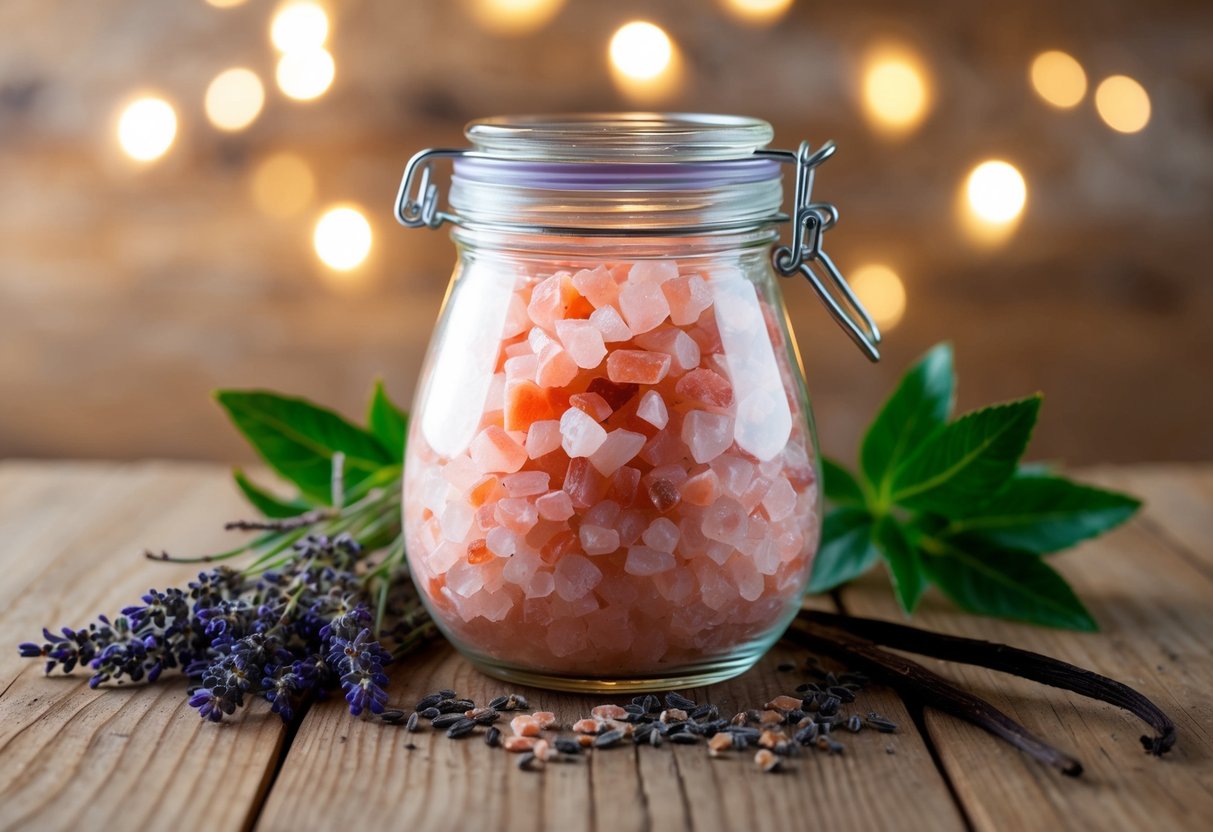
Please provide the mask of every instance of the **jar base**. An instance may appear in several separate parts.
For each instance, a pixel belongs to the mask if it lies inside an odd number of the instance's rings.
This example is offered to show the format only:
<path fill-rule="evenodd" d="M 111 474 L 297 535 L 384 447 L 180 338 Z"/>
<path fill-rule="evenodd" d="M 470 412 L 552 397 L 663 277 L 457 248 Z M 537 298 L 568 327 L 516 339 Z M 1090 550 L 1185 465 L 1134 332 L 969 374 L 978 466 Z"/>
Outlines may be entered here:
<path fill-rule="evenodd" d="M 544 689 L 581 693 L 629 694 L 691 688 L 719 683 L 740 675 L 753 667 L 766 650 L 749 650 L 732 656 L 718 658 L 688 667 L 674 668 L 668 673 L 628 677 L 598 677 L 578 675 L 564 675 L 520 668 L 463 653 L 476 669 L 489 676 L 504 681 Z"/>

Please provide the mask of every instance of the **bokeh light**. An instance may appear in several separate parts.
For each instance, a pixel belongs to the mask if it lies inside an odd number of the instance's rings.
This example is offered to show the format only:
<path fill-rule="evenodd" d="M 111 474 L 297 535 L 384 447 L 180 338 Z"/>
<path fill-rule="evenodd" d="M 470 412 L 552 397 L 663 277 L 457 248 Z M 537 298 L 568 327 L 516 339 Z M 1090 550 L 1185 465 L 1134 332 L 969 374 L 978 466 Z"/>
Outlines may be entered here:
<path fill-rule="evenodd" d="M 738 19 L 745 23 L 766 24 L 773 23 L 784 15 L 792 5 L 795 0 L 723 0 L 724 7 Z"/>
<path fill-rule="evenodd" d="M 217 8 L 232 8 L 243 4 L 247 0 L 204 0 L 210 5 Z"/>
<path fill-rule="evenodd" d="M 1095 90 L 1095 103 L 1097 111 L 1106 124 L 1114 130 L 1123 133 L 1135 133 L 1141 131 L 1149 123 L 1151 112 L 1151 103 L 1148 94 L 1142 85 L 1131 77 L 1120 75 L 1105 78 Z"/>
<path fill-rule="evenodd" d="M 1074 107 L 1084 98 L 1087 88 L 1087 77 L 1080 63 L 1066 52 L 1051 50 L 1039 54 L 1033 61 L 1030 68 L 1030 79 L 1033 87 L 1043 100 L 1055 107 L 1065 109 Z"/>
<path fill-rule="evenodd" d="M 371 226 L 362 212 L 357 208 L 348 205 L 329 208 L 316 224 L 313 236 L 314 249 L 321 261 L 336 271 L 350 271 L 362 264 L 369 254 L 372 242 Z"/>
<path fill-rule="evenodd" d="M 465 0 L 465 4 L 473 20 L 484 29 L 502 35 L 520 35 L 538 30 L 552 20 L 565 4 L 565 0 Z"/>
<path fill-rule="evenodd" d="M 669 37 L 660 27 L 645 21 L 632 21 L 620 27 L 614 34 L 610 42 L 609 52 L 612 67 L 627 78 L 639 81 L 648 81 L 656 78 L 668 69 L 673 56 L 673 46 Z"/>
<path fill-rule="evenodd" d="M 280 151 L 257 164 L 250 181 L 251 194 L 258 209 L 268 216 L 281 219 L 297 216 L 311 203 L 315 190 L 315 178 L 310 166 L 304 159 L 293 153 Z"/>
<path fill-rule="evenodd" d="M 1010 163 L 1000 160 L 989 160 L 977 165 L 967 177 L 965 190 L 970 211 L 981 221 L 996 225 L 1003 225 L 1014 222 L 1023 211 L 1027 196 L 1026 183 L 1021 173 Z"/>
<path fill-rule="evenodd" d="M 882 132 L 893 135 L 906 134 L 918 126 L 925 117 L 930 106 L 930 81 L 921 60 L 911 51 L 902 47 L 882 46 L 870 50 L 865 59 L 862 74 L 862 100 L 865 113 L 872 125 Z"/>
<path fill-rule="evenodd" d="M 293 50 L 282 55 L 277 65 L 276 78 L 279 87 L 284 94 L 293 99 L 303 101 L 313 100 L 326 92 L 332 83 L 335 75 L 335 65 L 331 54 L 321 46 L 312 48 Z"/>
<path fill-rule="evenodd" d="M 884 264 L 868 264 L 852 271 L 848 278 L 848 282 L 858 299 L 879 327 L 885 331 L 891 331 L 903 318 L 906 307 L 906 294 L 903 282 L 894 270 Z"/>
<path fill-rule="evenodd" d="M 257 118 L 264 104 L 265 92 L 260 78 L 252 71 L 246 68 L 237 67 L 223 71 L 212 80 L 205 93 L 205 110 L 208 118 L 215 127 L 227 131 L 236 131 L 245 128 Z"/>
<path fill-rule="evenodd" d="M 152 161 L 164 155 L 172 145 L 177 131 L 177 117 L 172 105 L 162 98 L 148 96 L 136 99 L 124 108 L 119 117 L 117 128 L 117 138 L 122 149 L 130 158 L 143 162 Z"/>
<path fill-rule="evenodd" d="M 316 3 L 305 0 L 293 0 L 280 6 L 272 18 L 270 33 L 272 43 L 280 51 L 286 53 L 294 51 L 315 49 L 323 46 L 329 32 L 329 22 L 327 13 L 323 7 Z"/>

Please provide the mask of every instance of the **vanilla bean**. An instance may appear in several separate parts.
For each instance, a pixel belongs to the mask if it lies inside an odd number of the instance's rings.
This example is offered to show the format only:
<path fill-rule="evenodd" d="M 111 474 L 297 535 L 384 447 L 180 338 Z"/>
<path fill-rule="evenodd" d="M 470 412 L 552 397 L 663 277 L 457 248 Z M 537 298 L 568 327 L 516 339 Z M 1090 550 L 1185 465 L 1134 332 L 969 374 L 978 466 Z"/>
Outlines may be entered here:
<path fill-rule="evenodd" d="M 258 530 L 287 531 L 306 527 L 337 516 L 330 510 L 315 510 L 292 517 L 276 520 L 263 520 L 251 521 L 243 520 L 231 521 L 225 524 L 225 530 L 236 530 L 249 531 Z"/>
<path fill-rule="evenodd" d="M 1159 757 L 1172 748 L 1176 740 L 1176 727 L 1173 721 L 1147 697 L 1127 685 L 1089 670 L 1044 655 L 998 643 L 943 634 L 892 622 L 806 610 L 802 616 L 828 626 L 840 627 L 853 634 L 885 646 L 935 658 L 983 667 L 1062 689 L 1114 705 L 1130 712 L 1151 726 L 1156 732 L 1154 736 L 1143 735 L 1140 739 L 1145 751 Z"/>
<path fill-rule="evenodd" d="M 789 637 L 803 646 L 834 657 L 883 681 L 908 698 L 951 714 L 980 727 L 1028 754 L 1038 761 L 1051 766 L 1070 776 L 1082 774 L 1082 764 L 1076 759 L 1043 741 L 987 701 L 958 687 L 932 671 L 914 661 L 882 649 L 875 643 L 836 627 L 823 624 L 802 616 L 795 620 L 788 632 Z"/>

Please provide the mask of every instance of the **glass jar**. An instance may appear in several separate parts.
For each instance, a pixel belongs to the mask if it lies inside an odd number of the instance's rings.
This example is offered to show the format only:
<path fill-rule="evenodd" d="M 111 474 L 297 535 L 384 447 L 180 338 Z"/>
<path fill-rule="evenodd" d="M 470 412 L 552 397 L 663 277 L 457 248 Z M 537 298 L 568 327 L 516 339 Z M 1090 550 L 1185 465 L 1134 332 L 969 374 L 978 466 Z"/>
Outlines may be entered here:
<path fill-rule="evenodd" d="M 764 149 L 774 131 L 762 120 L 718 116 L 624 114 L 490 119 L 467 127 L 472 151 L 426 150 L 410 161 L 397 203 L 398 219 L 413 227 L 453 223 L 459 258 L 415 394 L 405 465 L 404 522 L 411 573 L 431 614 L 447 638 L 482 671 L 500 678 L 557 689 L 635 691 L 712 683 L 745 671 L 778 639 L 799 607 L 820 536 L 820 472 L 812 415 L 776 276 L 800 271 L 811 279 L 837 316 L 874 358 L 878 335 L 821 249 L 821 234 L 837 218 L 832 206 L 809 202 L 813 170 L 834 148 L 794 153 Z M 797 165 L 793 245 L 777 247 L 783 162 Z M 429 166 L 439 157 L 454 157 L 449 210 L 440 210 Z M 825 288 L 831 284 L 865 322 L 861 327 Z"/>

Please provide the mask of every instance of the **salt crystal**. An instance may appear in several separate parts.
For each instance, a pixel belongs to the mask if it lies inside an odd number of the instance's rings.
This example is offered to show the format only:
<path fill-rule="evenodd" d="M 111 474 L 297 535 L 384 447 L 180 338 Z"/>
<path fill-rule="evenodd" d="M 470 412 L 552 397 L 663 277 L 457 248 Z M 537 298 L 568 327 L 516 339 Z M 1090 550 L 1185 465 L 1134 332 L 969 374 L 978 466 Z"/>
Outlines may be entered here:
<path fill-rule="evenodd" d="M 475 598 L 480 602 L 476 610 L 478 617 L 482 617 L 491 622 L 497 622 L 503 620 L 509 613 L 514 605 L 513 599 L 509 593 L 502 591 L 482 592 Z"/>
<path fill-rule="evenodd" d="M 612 500 L 603 500 L 584 513 L 581 519 L 583 523 L 601 526 L 612 526 L 620 513 L 620 505 Z"/>
<path fill-rule="evenodd" d="M 619 301 L 620 310 L 627 325 L 634 335 L 650 331 L 660 325 L 669 316 L 669 306 L 660 285 L 635 282 L 629 282 L 620 290 Z"/>
<path fill-rule="evenodd" d="M 469 542 L 467 549 L 467 561 L 471 564 L 479 564 L 487 562 L 493 559 L 493 555 L 488 549 L 485 539 L 481 538 Z"/>
<path fill-rule="evenodd" d="M 598 329 L 602 336 L 603 341 L 609 343 L 625 341 L 629 340 L 633 334 L 617 310 L 612 306 L 604 306 L 597 309 L 589 316 L 589 322 Z"/>
<path fill-rule="evenodd" d="M 712 470 L 716 472 L 719 478 L 721 486 L 725 491 L 735 497 L 740 496 L 748 487 L 755 472 L 755 466 L 747 460 L 730 454 L 719 456 L 711 462 Z"/>
<path fill-rule="evenodd" d="M 609 554 L 617 550 L 620 544 L 619 533 L 614 529 L 599 526 L 583 524 L 579 530 L 579 538 L 586 555 L 600 555 Z"/>
<path fill-rule="evenodd" d="M 771 484 L 771 480 L 760 475 L 753 478 L 747 488 L 737 498 L 748 514 L 754 511 L 764 498 Z"/>
<path fill-rule="evenodd" d="M 639 387 L 636 383 L 615 383 L 604 377 L 596 377 L 590 381 L 587 387 L 587 392 L 600 395 L 607 403 L 612 411 L 618 411 L 637 394 Z"/>
<path fill-rule="evenodd" d="M 643 284 L 660 285 L 678 276 L 678 265 L 672 260 L 641 260 L 633 265 L 628 274 L 628 281 Z"/>
<path fill-rule="evenodd" d="M 554 591 L 555 587 L 555 583 L 554 578 L 551 572 L 541 570 L 534 573 L 529 582 L 525 585 L 524 590 L 525 594 L 529 597 L 538 598 L 546 597 Z"/>
<path fill-rule="evenodd" d="M 556 594 L 566 601 L 573 601 L 582 597 L 594 589 L 602 579 L 602 571 L 585 557 L 577 554 L 569 554 L 559 560 L 554 573 Z"/>
<path fill-rule="evenodd" d="M 632 510 L 623 512 L 618 519 L 616 526 L 619 532 L 621 544 L 629 546 L 636 542 L 647 527 L 648 521 L 647 515 L 639 511 Z"/>
<path fill-rule="evenodd" d="M 754 601 L 761 597 L 764 587 L 764 581 L 752 562 L 747 558 L 738 556 L 731 559 L 725 567 L 734 585 L 738 588 L 739 594 L 745 601 Z"/>
<path fill-rule="evenodd" d="M 529 379 L 514 379 L 506 383 L 505 388 L 504 426 L 507 431 L 526 431 L 536 421 L 551 420 L 557 415 L 547 390 Z"/>
<path fill-rule="evenodd" d="M 626 573 L 636 576 L 651 576 L 665 571 L 674 568 L 675 560 L 672 554 L 643 546 L 633 546 L 628 549 L 628 554 L 623 568 Z"/>
<path fill-rule="evenodd" d="M 668 303 L 672 322 L 680 327 L 695 324 L 704 310 L 712 305 L 712 297 L 706 282 L 697 274 L 683 277 L 677 277 L 663 284 L 662 289 Z"/>
<path fill-rule="evenodd" d="M 563 488 L 569 495 L 574 505 L 578 507 L 589 507 L 600 501 L 606 490 L 607 482 L 590 463 L 587 458 L 572 458 L 569 463 L 564 479 Z"/>
<path fill-rule="evenodd" d="M 675 387 L 677 393 L 691 400 L 712 406 L 722 408 L 731 406 L 734 398 L 732 385 L 723 377 L 712 370 L 699 368 L 691 370 L 678 381 Z"/>
<path fill-rule="evenodd" d="M 562 295 L 562 285 L 563 274 L 557 273 L 537 284 L 533 289 L 527 309 L 528 316 L 536 325 L 541 326 L 550 330 L 554 328 L 554 324 L 557 319 L 563 317 L 564 309 L 564 303 Z"/>
<path fill-rule="evenodd" d="M 778 571 L 782 558 L 780 552 L 771 536 L 767 534 L 755 541 L 750 557 L 757 571 L 763 575 L 774 575 Z M 756 521 L 752 518 L 751 525 Z"/>
<path fill-rule="evenodd" d="M 501 427 L 491 425 L 482 431 L 473 441 L 470 448 L 471 458 L 484 473 L 495 472 L 512 473 L 520 469 L 527 458 L 526 451 Z"/>
<path fill-rule="evenodd" d="M 688 569 L 672 569 L 654 576 L 654 584 L 662 597 L 674 604 L 681 604 L 689 599 L 696 588 L 694 575 Z"/>
<path fill-rule="evenodd" d="M 505 564 L 502 571 L 503 579 L 517 585 L 522 585 L 529 581 L 541 564 L 537 555 L 522 548 L 513 556 L 505 560 Z"/>
<path fill-rule="evenodd" d="M 556 330 L 562 344 L 579 368 L 590 369 L 597 367 L 607 355 L 602 332 L 588 320 L 561 320 L 556 322 Z"/>
<path fill-rule="evenodd" d="M 641 475 L 639 469 L 624 465 L 611 476 L 607 495 L 621 505 L 631 505 L 635 500 Z"/>
<path fill-rule="evenodd" d="M 486 544 L 489 550 L 499 557 L 511 557 L 516 552 L 518 540 L 516 535 L 508 529 L 499 526 L 488 530 L 486 537 Z"/>
<path fill-rule="evenodd" d="M 446 586 L 458 595 L 465 598 L 469 597 L 480 590 L 483 585 L 483 578 L 480 567 L 468 564 L 465 560 L 460 560 L 447 570 L 445 577 Z"/>
<path fill-rule="evenodd" d="M 463 557 L 463 551 L 460 546 L 449 542 L 445 542 L 431 552 L 427 560 L 428 565 L 435 573 L 440 574 L 444 573 Z"/>
<path fill-rule="evenodd" d="M 566 351 L 555 342 L 544 347 L 538 354 L 538 362 L 536 374 L 536 380 L 539 385 L 549 388 L 566 386 L 576 377 L 578 369 L 576 364 Z"/>
<path fill-rule="evenodd" d="M 653 505 L 660 512 L 664 513 L 678 504 L 681 499 L 677 486 L 668 479 L 653 479 L 647 483 L 647 492 Z"/>
<path fill-rule="evenodd" d="M 606 430 L 592 417 L 575 407 L 571 407 L 561 416 L 560 423 L 563 450 L 570 457 L 588 457 L 601 447 L 607 437 Z"/>
<path fill-rule="evenodd" d="M 562 619 L 553 622 L 546 632 L 544 642 L 554 657 L 563 658 L 574 654 L 588 647 L 585 626 L 582 621 L 575 619 Z"/>
<path fill-rule="evenodd" d="M 572 502 L 568 494 L 563 491 L 554 491 L 539 497 L 536 501 L 536 506 L 539 516 L 547 520 L 560 521 L 569 519 L 574 513 Z"/>
<path fill-rule="evenodd" d="M 538 514 L 534 505 L 523 498 L 506 498 L 498 501 L 495 506 L 494 517 L 499 523 L 518 535 L 525 535 L 538 521 Z"/>
<path fill-rule="evenodd" d="M 705 510 L 702 526 L 703 533 L 709 538 L 736 546 L 745 538 L 747 527 L 747 516 L 741 504 L 729 497 L 722 497 Z"/>
<path fill-rule="evenodd" d="M 569 398 L 569 404 L 584 412 L 598 422 L 604 422 L 611 416 L 613 409 L 604 397 L 594 392 L 572 394 Z"/>
<path fill-rule="evenodd" d="M 607 308 L 616 302 L 619 292 L 618 285 L 608 270 L 600 266 L 592 270 L 584 269 L 574 274 L 571 279 L 572 284 L 580 294 L 590 301 L 592 305 L 598 309 Z"/>
<path fill-rule="evenodd" d="M 657 384 L 668 374 L 672 361 L 668 354 L 639 350 L 629 350 L 619 349 L 611 352 L 607 359 L 608 378 L 614 382 L 628 382 L 642 384 Z"/>
<path fill-rule="evenodd" d="M 675 549 L 680 537 L 679 527 L 672 521 L 664 517 L 655 518 L 643 534 L 642 538 L 646 546 L 659 551 L 672 553 Z"/>
<path fill-rule="evenodd" d="M 465 540 L 472 524 L 473 518 L 473 509 L 466 503 L 459 500 L 453 500 L 445 508 L 441 516 L 442 535 L 445 539 L 457 543 Z"/>
<path fill-rule="evenodd" d="M 704 463 L 709 462 L 719 456 L 733 443 L 733 419 L 727 415 L 710 413 L 705 411 L 692 411 L 684 417 L 681 433 L 682 440 L 687 446 L 695 462 Z"/>
<path fill-rule="evenodd" d="M 597 450 L 590 455 L 589 459 L 596 469 L 605 476 L 609 476 L 636 456 L 647 442 L 646 437 L 642 434 L 622 429 L 609 432 L 606 439 Z"/>
<path fill-rule="evenodd" d="M 708 506 L 714 502 L 719 492 L 719 479 L 713 470 L 709 469 L 689 478 L 680 488 L 680 493 L 684 501 L 693 505 L 702 506 Z"/>
<path fill-rule="evenodd" d="M 686 447 L 673 428 L 662 430 L 650 439 L 641 453 L 641 457 L 651 465 L 658 466 L 670 463 L 683 458 L 687 452 Z"/>
<path fill-rule="evenodd" d="M 517 379 L 534 379 L 539 364 L 536 355 L 529 353 L 509 358 L 504 362 L 504 367 L 507 383 Z"/>
<path fill-rule="evenodd" d="M 562 437 L 559 421 L 553 419 L 533 422 L 528 430 L 525 445 L 526 452 L 529 458 L 535 459 L 553 451 L 560 447 Z"/>
<path fill-rule="evenodd" d="M 655 390 L 648 390 L 641 398 L 637 410 L 637 416 L 660 430 L 665 427 L 669 420 L 668 410 L 660 394 Z"/>
<path fill-rule="evenodd" d="M 682 330 L 673 327 L 660 329 L 635 337 L 635 343 L 646 350 L 662 352 L 671 356 L 673 369 L 679 373 L 695 368 L 699 365 L 701 354 L 698 344 Z"/>
<path fill-rule="evenodd" d="M 503 477 L 501 482 L 510 497 L 524 497 L 542 494 L 547 491 L 550 477 L 545 471 L 521 471 Z"/>

